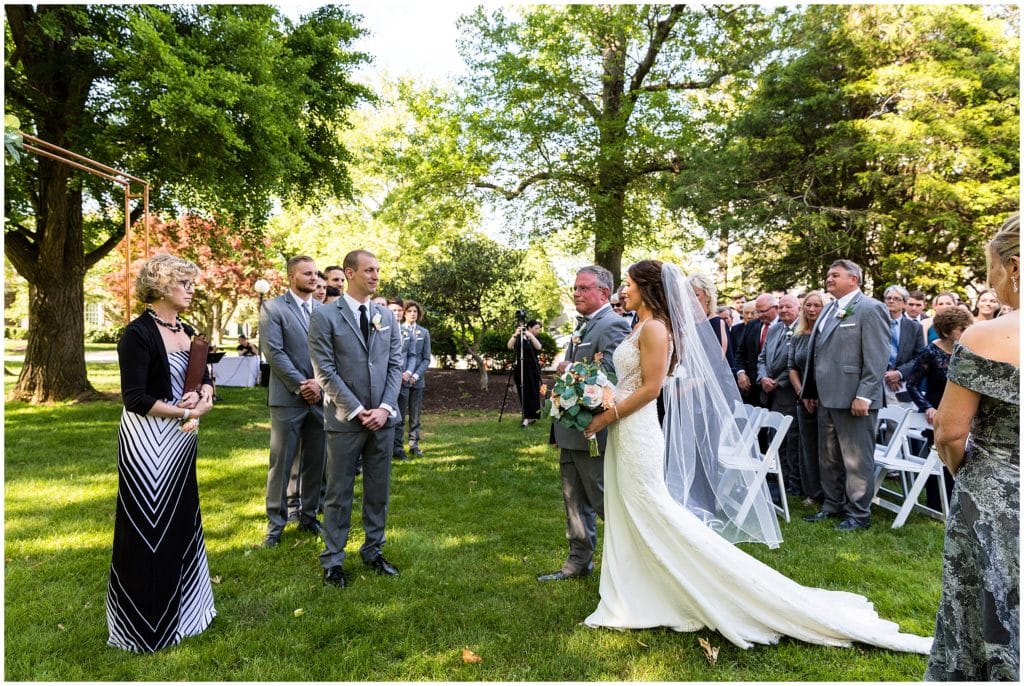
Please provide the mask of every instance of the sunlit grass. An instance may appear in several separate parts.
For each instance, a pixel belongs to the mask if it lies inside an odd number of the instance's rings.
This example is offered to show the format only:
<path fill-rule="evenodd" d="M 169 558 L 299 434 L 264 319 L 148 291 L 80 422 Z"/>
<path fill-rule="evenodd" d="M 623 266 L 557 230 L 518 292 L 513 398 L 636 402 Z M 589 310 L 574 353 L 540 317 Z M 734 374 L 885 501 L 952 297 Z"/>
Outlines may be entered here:
<path fill-rule="evenodd" d="M 678 634 L 664 629 L 624 632 L 585 629 L 579 623 L 598 603 L 598 576 L 549 586 L 535 582 L 534 575 L 560 567 L 566 549 L 557 459 L 543 425 L 524 430 L 489 413 L 424 417 L 426 458 L 394 464 L 386 551 L 403 573 L 396 580 L 377 577 L 360 564 L 357 551 L 363 537 L 356 515 L 345 564 L 354 584 L 340 593 L 321 584 L 317 540 L 290 527 L 276 550 L 257 549 L 266 527 L 263 510 L 269 424 L 264 389 L 219 389 L 223 400 L 203 423 L 197 472 L 218 617 L 207 632 L 154 656 L 140 657 L 107 647 L 104 605 L 116 494 L 116 431 L 121 408 L 114 402 L 30 407 L 17 402 L 7 404 L 5 448 L 5 670 L 10 680 L 165 680 L 330 681 L 487 680 L 574 681 L 579 680 L 708 681 L 731 680 L 921 680 L 925 658 L 858 646 L 852 649 L 822 648 L 784 639 L 777 646 L 740 650 L 712 631 Z M 794 522 L 783 526 L 785 541 L 777 551 L 752 545 L 743 548 L 801 583 L 867 594 L 882 614 L 912 632 L 931 634 L 938 600 L 942 527 L 936 522 L 915 515 L 903 529 L 891 530 L 889 513 L 876 513 L 876 527 L 852 536 L 798 521 L 808 510 L 792 500 Z M 100 390 L 117 389 L 115 365 L 93 365 Z M 702 636 L 721 648 L 717 666 L 709 665 L 696 642 Z M 465 646 L 482 656 L 481 664 L 463 664 L 459 654 Z"/>

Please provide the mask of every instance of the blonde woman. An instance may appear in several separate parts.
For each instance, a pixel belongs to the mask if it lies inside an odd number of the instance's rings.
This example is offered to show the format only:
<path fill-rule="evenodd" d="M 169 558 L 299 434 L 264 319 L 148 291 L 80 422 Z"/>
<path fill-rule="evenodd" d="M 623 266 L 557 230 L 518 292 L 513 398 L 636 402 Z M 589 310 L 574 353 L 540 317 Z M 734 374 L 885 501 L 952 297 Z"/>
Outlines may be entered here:
<path fill-rule="evenodd" d="M 187 260 L 164 254 L 152 258 L 141 267 L 135 286 L 137 299 L 146 304 L 144 312 L 127 326 L 118 346 L 123 408 L 118 439 L 118 491 L 110 578 L 107 592 L 108 645 L 135 652 L 152 653 L 205 630 L 216 614 L 205 549 L 196 476 L 197 430 L 200 418 L 212 409 L 213 387 L 207 373 L 199 390 L 185 392 L 184 385 L 193 330 L 177 316 L 190 305 L 199 268 Z"/>
<path fill-rule="evenodd" d="M 988 281 L 1000 301 L 1014 307 L 1013 313 L 971 325 L 961 336 L 950 359 L 946 385 L 935 419 L 935 446 L 944 463 L 956 477 L 946 528 L 943 557 L 942 592 L 936 624 L 935 640 L 924 679 L 929 680 L 981 681 L 1019 681 L 1019 616 L 1020 418 L 1019 371 L 1020 331 L 1019 300 L 1020 278 L 1019 214 L 1012 215 L 988 244 Z"/>
<path fill-rule="evenodd" d="M 797 415 L 801 448 L 800 467 L 801 489 L 805 496 L 804 505 L 822 504 L 824 500 L 818 458 L 818 432 L 817 419 L 813 407 L 809 409 L 803 402 L 797 402 Z M 814 291 L 805 295 L 790 346 L 788 357 L 789 377 L 794 391 L 799 398 L 803 388 L 802 379 L 809 355 L 809 345 L 813 329 L 826 304 L 826 295 L 821 291 Z"/>

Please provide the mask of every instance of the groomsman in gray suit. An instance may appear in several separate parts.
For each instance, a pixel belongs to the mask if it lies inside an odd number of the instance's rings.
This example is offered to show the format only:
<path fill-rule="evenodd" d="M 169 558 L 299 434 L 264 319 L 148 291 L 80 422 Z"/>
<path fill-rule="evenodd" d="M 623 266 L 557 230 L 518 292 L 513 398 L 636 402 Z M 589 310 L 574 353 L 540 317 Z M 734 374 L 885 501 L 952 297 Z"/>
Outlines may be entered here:
<path fill-rule="evenodd" d="M 316 378 L 324 392 L 324 418 L 327 435 L 327 486 L 324 510 L 324 551 L 319 555 L 325 583 L 343 589 L 348 582 L 343 572 L 345 548 L 350 530 L 356 469 L 361 458 L 363 484 L 362 520 L 366 538 L 359 553 L 364 563 L 379 574 L 395 577 L 400 572 L 384 557 L 385 527 L 389 496 L 393 431 L 398 421 L 396 409 L 401 379 L 401 335 L 398 323 L 391 311 L 370 301 L 378 286 L 379 268 L 377 259 L 368 251 L 358 250 L 346 255 L 343 264 L 347 285 L 345 296 L 315 311 L 309 326 L 309 346 Z"/>
<path fill-rule="evenodd" d="M 287 521 L 286 490 L 294 459 L 299 459 L 298 491 L 300 504 L 299 527 L 315 534 L 321 533 L 321 526 L 316 517 L 325 462 L 324 441 L 324 424 L 321 387 L 314 377 L 307 341 L 307 332 L 312 314 L 321 305 L 312 298 L 318 280 L 316 267 L 311 257 L 299 255 L 287 261 L 288 292 L 264 304 L 260 316 L 260 343 L 262 352 L 270 367 L 268 398 L 271 413 L 270 456 L 266 495 L 268 527 L 263 547 L 276 547 Z"/>
<path fill-rule="evenodd" d="M 858 265 L 848 260 L 838 260 L 830 266 L 826 279 L 826 290 L 836 299 L 823 311 L 812 333 L 801 398 L 808 412 L 817 413 L 819 432 L 819 460 L 825 501 L 820 512 L 802 518 L 811 522 L 832 518 L 843 518 L 835 529 L 842 530 L 867 529 L 870 525 L 870 506 L 874 493 L 874 449 L 878 410 L 882 407 L 884 375 L 889 355 L 890 341 L 889 316 L 885 305 L 861 293 L 862 271 Z"/>
<path fill-rule="evenodd" d="M 588 442 L 581 431 L 568 430 L 554 422 L 553 427 L 554 441 L 560 449 L 560 467 L 563 497 L 566 511 L 566 530 L 569 543 L 569 556 L 560 570 L 537 577 L 538 581 L 554 581 L 588 575 L 594 569 L 592 560 L 596 546 L 596 516 L 603 518 L 603 463 L 607 434 L 604 430 L 597 435 L 601 456 L 590 457 Z M 579 315 L 577 328 L 556 373 L 561 373 L 573 362 L 585 360 L 592 361 L 596 353 L 603 353 L 602 366 L 606 371 L 613 372 L 612 354 L 630 331 L 630 323 L 612 310 L 609 301 L 613 286 L 612 274 L 606 269 L 597 265 L 584 267 L 577 273 L 574 288 L 574 302 Z"/>

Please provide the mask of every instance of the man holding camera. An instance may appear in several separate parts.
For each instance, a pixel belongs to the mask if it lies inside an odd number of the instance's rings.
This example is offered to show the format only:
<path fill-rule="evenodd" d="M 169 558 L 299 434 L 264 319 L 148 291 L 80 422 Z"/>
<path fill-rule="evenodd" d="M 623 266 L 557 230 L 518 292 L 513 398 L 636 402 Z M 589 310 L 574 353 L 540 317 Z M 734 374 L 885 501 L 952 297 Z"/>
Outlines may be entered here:
<path fill-rule="evenodd" d="M 555 581 L 585 576 L 591 573 L 596 542 L 596 516 L 603 518 L 603 462 L 607 431 L 597 433 L 600 456 L 590 457 L 588 442 L 581 431 L 570 430 L 553 423 L 553 441 L 560 448 L 560 469 L 567 520 L 566 525 L 570 554 L 560 570 L 537 577 L 538 581 Z M 573 291 L 574 301 L 578 314 L 578 324 L 564 357 L 556 371 L 560 375 L 572 363 L 586 359 L 593 361 L 596 353 L 603 353 L 601 364 L 607 372 L 614 372 L 612 357 L 615 350 L 630 331 L 628 320 L 612 311 L 609 301 L 613 286 L 612 275 L 606 268 L 593 265 L 582 268 L 577 274 Z"/>

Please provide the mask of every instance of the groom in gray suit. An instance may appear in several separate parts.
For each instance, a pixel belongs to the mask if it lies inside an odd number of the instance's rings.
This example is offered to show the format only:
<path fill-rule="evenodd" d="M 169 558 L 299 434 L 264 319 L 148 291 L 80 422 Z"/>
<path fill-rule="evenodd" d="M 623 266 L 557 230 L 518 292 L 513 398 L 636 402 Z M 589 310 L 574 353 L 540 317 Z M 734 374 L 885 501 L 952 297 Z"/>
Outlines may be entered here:
<path fill-rule="evenodd" d="M 826 279 L 826 290 L 836 298 L 821 314 L 811 336 L 801 398 L 807 411 L 818 415 L 820 469 L 825 501 L 820 512 L 803 517 L 805 521 L 815 522 L 830 518 L 843 518 L 835 529 L 844 530 L 867 529 L 870 525 L 870 506 L 874 493 L 874 450 L 878 410 L 882 407 L 884 375 L 889 355 L 890 341 L 889 316 L 884 304 L 861 293 L 862 272 L 859 266 L 849 260 L 838 260 L 830 266 Z"/>
<path fill-rule="evenodd" d="M 317 270 L 311 257 L 301 255 L 290 258 L 286 265 L 289 288 L 286 293 L 265 303 L 260 313 L 260 343 L 262 352 L 270 367 L 268 398 L 271 416 L 270 455 L 266 495 L 268 527 L 263 547 L 276 547 L 287 521 L 286 490 L 293 461 L 300 445 L 298 488 L 300 505 L 299 527 L 314 534 L 321 534 L 321 526 L 316 517 L 325 462 L 323 416 L 321 388 L 313 376 L 307 340 L 308 321 L 319 304 L 311 297 L 317 285 Z"/>
<path fill-rule="evenodd" d="M 365 541 L 359 552 L 363 562 L 379 574 L 396 577 L 398 570 L 382 555 L 389 495 L 393 433 L 398 420 L 396 409 L 401 379 L 401 334 L 398 323 L 391 311 L 370 301 L 378 285 L 379 265 L 375 257 L 367 251 L 357 250 L 346 255 L 343 264 L 347 285 L 347 293 L 334 302 L 315 311 L 309 326 L 309 346 L 316 378 L 324 392 L 324 417 L 327 436 L 327 482 L 323 522 L 325 550 L 319 555 L 325 583 L 342 589 L 348 584 L 342 568 L 351 520 L 356 469 L 361 459 L 364 490 L 362 513 Z"/>
<path fill-rule="evenodd" d="M 597 436 L 601 454 L 597 457 L 590 457 L 588 442 L 582 432 L 565 429 L 556 422 L 553 426 L 554 441 L 560 449 L 560 467 L 563 497 L 566 511 L 566 533 L 569 543 L 569 556 L 560 570 L 537 577 L 538 581 L 554 581 L 589 575 L 593 568 L 592 560 L 596 546 L 596 516 L 603 518 L 603 456 L 608 432 L 602 431 Z M 595 353 L 603 353 L 602 366 L 607 372 L 614 372 L 612 354 L 631 329 L 627 320 L 613 311 L 609 301 L 613 286 L 612 275 L 607 269 L 595 265 L 585 267 L 577 273 L 573 293 L 579 322 L 557 372 L 562 374 L 570 363 L 584 360 L 593 361 Z"/>

